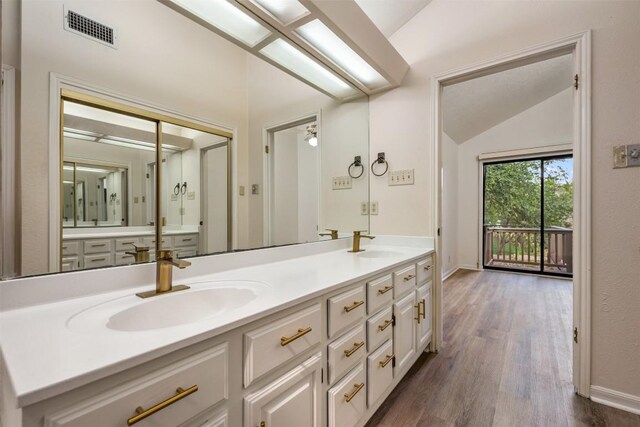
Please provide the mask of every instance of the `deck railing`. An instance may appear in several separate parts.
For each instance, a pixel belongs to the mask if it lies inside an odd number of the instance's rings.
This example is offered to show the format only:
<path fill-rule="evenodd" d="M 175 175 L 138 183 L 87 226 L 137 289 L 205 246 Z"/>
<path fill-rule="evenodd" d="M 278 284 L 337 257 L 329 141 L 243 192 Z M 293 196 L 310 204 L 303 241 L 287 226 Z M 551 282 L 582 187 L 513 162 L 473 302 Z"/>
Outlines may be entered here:
<path fill-rule="evenodd" d="M 539 270 L 541 260 L 544 260 L 544 271 L 552 271 L 566 273 L 572 273 L 572 229 L 560 228 L 546 228 L 543 233 L 544 243 L 541 239 L 541 230 L 537 228 L 516 228 L 492 226 L 485 226 L 484 261 L 485 265 Z"/>

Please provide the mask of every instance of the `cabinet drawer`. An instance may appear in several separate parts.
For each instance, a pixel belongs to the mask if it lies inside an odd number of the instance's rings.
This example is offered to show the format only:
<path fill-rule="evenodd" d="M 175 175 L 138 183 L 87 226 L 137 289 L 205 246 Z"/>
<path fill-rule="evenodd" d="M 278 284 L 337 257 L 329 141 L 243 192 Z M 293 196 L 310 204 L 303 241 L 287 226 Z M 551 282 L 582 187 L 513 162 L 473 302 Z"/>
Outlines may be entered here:
<path fill-rule="evenodd" d="M 143 237 L 142 241 L 144 245 L 149 246 L 150 250 L 150 251 L 155 252 L 156 246 L 156 242 L 155 237 Z M 171 249 L 172 247 L 173 241 L 171 237 L 167 236 L 162 239 L 162 249 Z"/>
<path fill-rule="evenodd" d="M 257 427 L 261 426 L 272 427 L 284 426 L 307 427 L 319 427 L 321 423 L 322 411 L 322 398 L 321 369 L 322 357 L 321 353 L 317 353 L 276 380 L 269 384 L 245 397 L 244 402 L 244 427 Z"/>
<path fill-rule="evenodd" d="M 328 390 L 328 423 L 329 427 L 351 427 L 357 424 L 365 412 L 366 408 L 366 400 L 365 402 L 366 389 L 364 363 L 361 363 L 350 372 L 339 382 L 335 386 Z"/>
<path fill-rule="evenodd" d="M 115 251 L 123 252 L 126 251 L 134 251 L 134 245 L 138 246 L 141 245 L 140 238 L 138 237 L 132 237 L 130 238 L 125 238 L 115 239 Z"/>
<path fill-rule="evenodd" d="M 111 258 L 111 253 L 107 253 L 103 254 L 85 255 L 84 258 L 84 268 L 88 269 L 93 268 L 109 266 L 113 265 Z"/>
<path fill-rule="evenodd" d="M 318 303 L 310 307 L 292 314 L 284 318 L 271 322 L 264 326 L 246 333 L 244 337 L 245 358 L 244 363 L 244 386 L 248 386 L 257 378 L 305 351 L 320 342 L 321 330 L 321 319 L 320 304 Z"/>
<path fill-rule="evenodd" d="M 394 272 L 394 298 L 403 295 L 407 292 L 415 287 L 416 281 L 416 268 L 415 264 Z"/>
<path fill-rule="evenodd" d="M 147 410 L 179 394 L 184 397 L 158 411 L 139 424 L 140 426 L 174 427 L 221 401 L 228 398 L 228 346 L 224 344 L 193 356 L 136 380 L 132 381 L 59 412 L 45 417 L 45 427 L 99 427 L 126 426 L 128 420 L 137 415 L 136 408 L 140 407 Z"/>
<path fill-rule="evenodd" d="M 367 340 L 368 350 L 371 351 L 379 346 L 379 344 L 392 337 L 393 329 L 393 321 L 392 308 L 390 305 L 388 308 L 367 320 Z"/>
<path fill-rule="evenodd" d="M 79 257 L 77 256 L 72 256 L 68 257 L 63 257 L 61 261 L 61 270 L 62 272 L 73 271 L 79 269 L 80 269 Z"/>
<path fill-rule="evenodd" d="M 84 254 L 102 253 L 106 253 L 111 252 L 111 240 L 88 240 L 84 242 Z"/>
<path fill-rule="evenodd" d="M 392 341 L 389 340 L 367 358 L 367 381 L 368 379 L 367 391 L 368 403 L 369 407 L 375 404 L 385 391 L 389 388 L 393 381 L 393 350 Z"/>
<path fill-rule="evenodd" d="M 127 265 L 134 264 L 135 260 L 134 256 L 127 254 L 124 252 L 117 252 L 115 255 L 115 265 Z"/>
<path fill-rule="evenodd" d="M 363 319 L 365 313 L 365 309 L 364 305 L 365 301 L 364 288 L 360 286 L 358 287 L 330 298 L 327 300 L 328 312 L 328 332 L 330 339 L 337 332 L 351 325 L 357 321 Z"/>
<path fill-rule="evenodd" d="M 342 374 L 355 365 L 358 361 L 362 360 L 366 353 L 366 343 L 364 326 L 360 325 L 333 342 L 328 347 L 328 374 L 330 384 L 340 378 Z"/>
<path fill-rule="evenodd" d="M 175 252 L 178 258 L 184 258 L 193 257 L 197 255 L 197 248 L 195 247 L 183 247 L 175 249 Z"/>
<path fill-rule="evenodd" d="M 393 276 L 390 274 L 366 283 L 367 284 L 367 310 L 368 314 L 374 313 L 380 307 L 391 302 L 393 298 Z"/>
<path fill-rule="evenodd" d="M 192 246 L 197 247 L 198 241 L 198 236 L 194 234 L 190 235 L 181 235 L 175 236 L 173 237 L 174 241 L 174 246 L 177 247 Z"/>
<path fill-rule="evenodd" d="M 433 259 L 431 256 L 426 259 L 418 262 L 417 265 L 417 275 L 418 283 L 424 283 L 432 280 L 433 270 Z"/>
<path fill-rule="evenodd" d="M 62 254 L 63 256 L 74 255 L 79 255 L 80 253 L 80 246 L 81 242 L 77 241 L 63 241 L 62 246 Z"/>

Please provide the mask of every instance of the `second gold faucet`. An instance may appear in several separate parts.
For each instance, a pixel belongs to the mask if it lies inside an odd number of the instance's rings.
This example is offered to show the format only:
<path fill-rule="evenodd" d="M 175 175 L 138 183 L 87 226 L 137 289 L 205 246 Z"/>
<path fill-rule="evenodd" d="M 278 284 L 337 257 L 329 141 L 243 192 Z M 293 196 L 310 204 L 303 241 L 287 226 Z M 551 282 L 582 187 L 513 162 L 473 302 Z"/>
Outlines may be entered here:
<path fill-rule="evenodd" d="M 360 248 L 360 242 L 361 238 L 374 239 L 375 237 L 376 236 L 364 235 L 360 234 L 364 231 L 354 231 L 353 239 L 353 243 L 352 250 L 348 251 L 355 253 L 364 251 L 365 250 Z"/>
<path fill-rule="evenodd" d="M 138 293 L 136 295 L 142 298 L 146 298 L 166 293 L 174 292 L 189 289 L 189 286 L 181 285 L 173 286 L 172 281 L 172 276 L 173 268 L 176 267 L 182 269 L 190 266 L 191 262 L 174 258 L 172 250 L 160 250 L 157 252 L 156 267 L 156 288 L 155 290 Z"/>

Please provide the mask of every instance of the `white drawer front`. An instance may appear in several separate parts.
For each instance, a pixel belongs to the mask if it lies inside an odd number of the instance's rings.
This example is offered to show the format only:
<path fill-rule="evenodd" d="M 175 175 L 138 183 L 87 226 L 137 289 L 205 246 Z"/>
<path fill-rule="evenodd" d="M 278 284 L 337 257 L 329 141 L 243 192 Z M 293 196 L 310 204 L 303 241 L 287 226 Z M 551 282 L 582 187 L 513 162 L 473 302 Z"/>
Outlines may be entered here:
<path fill-rule="evenodd" d="M 84 256 L 84 268 L 88 269 L 93 268 L 109 266 L 113 265 L 113 262 L 111 260 L 111 253 L 105 253 L 101 254 L 88 255 Z"/>
<path fill-rule="evenodd" d="M 393 319 L 392 308 L 391 306 L 367 320 L 367 340 L 368 350 L 371 351 L 376 348 L 383 342 L 388 339 L 392 338 L 393 330 Z"/>
<path fill-rule="evenodd" d="M 372 314 L 379 308 L 386 304 L 389 304 L 393 298 L 393 276 L 390 274 L 366 283 L 367 284 L 367 310 L 368 314 Z"/>
<path fill-rule="evenodd" d="M 304 362 L 289 371 L 284 375 L 271 383 L 245 397 L 244 402 L 244 427 L 258 427 L 262 425 L 266 427 L 292 426 L 299 427 L 319 427 L 321 423 L 322 394 L 321 389 L 321 370 L 322 358 L 321 353 L 317 353 Z"/>
<path fill-rule="evenodd" d="M 62 246 L 62 254 L 63 256 L 72 255 L 76 255 L 80 254 L 80 246 L 81 242 L 77 241 L 63 241 Z"/>
<path fill-rule="evenodd" d="M 197 387 L 197 391 L 191 393 L 140 422 L 139 426 L 174 427 L 221 401 L 228 398 L 228 346 L 224 344 L 198 354 L 136 380 L 126 383 L 114 389 L 57 413 L 45 417 L 45 427 L 103 427 L 126 426 L 128 420 L 136 415 L 136 410 L 138 406 L 146 410 L 179 394 L 177 388 L 184 390 L 183 395 Z"/>
<path fill-rule="evenodd" d="M 174 241 L 174 246 L 176 247 L 193 246 L 197 247 L 198 241 L 198 237 L 195 233 L 190 235 L 181 235 L 175 236 L 173 237 Z"/>
<path fill-rule="evenodd" d="M 86 254 L 103 253 L 107 253 L 111 251 L 111 240 L 88 240 L 84 242 L 84 253 Z"/>
<path fill-rule="evenodd" d="M 134 256 L 127 254 L 123 252 L 119 252 L 115 254 L 115 265 L 127 265 L 134 264 L 135 260 Z"/>
<path fill-rule="evenodd" d="M 370 407 L 377 402 L 382 395 L 390 386 L 393 381 L 393 350 L 392 341 L 389 340 L 367 358 L 367 378 L 368 382 L 367 389 L 368 404 Z"/>
<path fill-rule="evenodd" d="M 180 247 L 182 248 L 177 248 L 176 247 L 175 252 L 178 258 L 184 258 L 193 257 L 197 255 L 197 247 Z"/>
<path fill-rule="evenodd" d="M 61 271 L 65 272 L 69 271 L 73 271 L 78 269 L 80 268 L 79 257 L 77 256 L 71 256 L 69 257 L 63 257 L 61 263 Z"/>
<path fill-rule="evenodd" d="M 142 241 L 144 245 L 149 246 L 150 250 L 150 251 L 155 252 L 156 246 L 156 244 L 155 237 L 143 237 Z M 165 236 L 162 240 L 162 249 L 171 249 L 173 244 L 173 239 L 169 236 Z"/>
<path fill-rule="evenodd" d="M 417 275 L 418 283 L 424 283 L 432 280 L 433 272 L 433 259 L 431 256 L 425 260 L 421 261 L 417 263 Z"/>
<path fill-rule="evenodd" d="M 364 288 L 360 285 L 359 287 L 335 296 L 328 299 L 327 303 L 329 316 L 328 323 L 328 331 L 329 337 L 333 337 L 336 333 L 343 329 L 364 318 L 365 310 L 364 306 L 365 302 Z"/>
<path fill-rule="evenodd" d="M 341 377 L 341 375 L 349 369 L 364 357 L 366 353 L 366 343 L 364 327 L 360 325 L 333 342 L 328 347 L 328 369 L 329 383 L 332 383 Z"/>
<path fill-rule="evenodd" d="M 357 424 L 365 412 L 366 408 L 366 392 L 365 371 L 363 363 L 361 363 L 350 372 L 344 378 L 328 391 L 328 423 L 329 427 L 351 427 Z"/>
<path fill-rule="evenodd" d="M 411 266 L 404 268 L 401 270 L 394 272 L 394 298 L 400 296 L 411 290 L 415 287 L 416 281 L 416 269 L 415 265 L 411 265 Z"/>
<path fill-rule="evenodd" d="M 315 304 L 310 307 L 292 314 L 249 332 L 244 335 L 245 358 L 244 363 L 244 386 L 248 386 L 257 378 L 289 360 L 295 356 L 307 350 L 320 342 L 321 334 L 321 319 L 320 304 Z"/>
<path fill-rule="evenodd" d="M 115 250 L 120 252 L 129 251 L 134 251 L 134 245 L 138 246 L 141 245 L 141 239 L 138 237 L 132 237 L 130 238 L 125 238 L 115 239 Z"/>

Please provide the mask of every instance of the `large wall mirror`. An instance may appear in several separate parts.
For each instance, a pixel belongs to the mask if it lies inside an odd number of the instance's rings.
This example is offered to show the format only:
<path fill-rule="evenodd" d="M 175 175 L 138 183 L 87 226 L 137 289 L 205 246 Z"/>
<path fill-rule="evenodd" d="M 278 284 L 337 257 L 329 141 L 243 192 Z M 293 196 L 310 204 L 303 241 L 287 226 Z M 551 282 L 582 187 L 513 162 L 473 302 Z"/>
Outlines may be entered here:
<path fill-rule="evenodd" d="M 22 161 L 22 201 L 21 274 L 26 275 L 133 264 L 136 247 L 150 247 L 151 262 L 156 245 L 154 227 L 160 221 L 163 233 L 162 247 L 174 248 L 180 258 L 278 245 L 305 243 L 331 238 L 330 230 L 338 230 L 340 238 L 369 228 L 369 217 L 360 209 L 369 199 L 369 108 L 367 96 L 348 86 L 356 95 L 344 100 L 290 75 L 277 64 L 282 58 L 267 62 L 212 31 L 208 27 L 155 0 L 90 2 L 81 0 L 21 1 L 17 34 L 3 29 L 3 41 L 17 45 L 23 63 L 20 76 L 21 148 L 27 154 Z M 69 30 L 62 23 L 71 11 L 115 29 L 115 44 L 109 46 Z M 349 177 L 349 167 L 358 158 L 363 167 L 352 168 L 355 177 Z M 160 156 L 157 152 L 157 140 L 162 142 Z M 155 214 L 159 202 L 161 218 Z"/>

